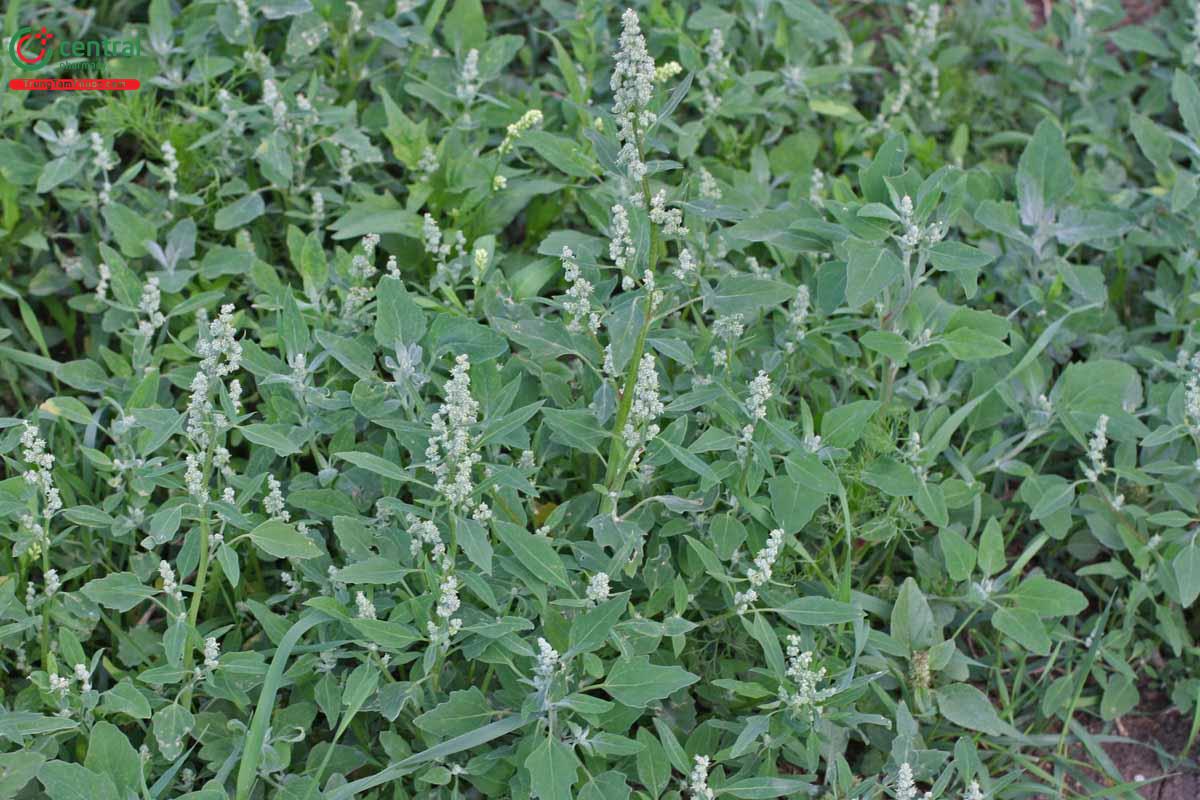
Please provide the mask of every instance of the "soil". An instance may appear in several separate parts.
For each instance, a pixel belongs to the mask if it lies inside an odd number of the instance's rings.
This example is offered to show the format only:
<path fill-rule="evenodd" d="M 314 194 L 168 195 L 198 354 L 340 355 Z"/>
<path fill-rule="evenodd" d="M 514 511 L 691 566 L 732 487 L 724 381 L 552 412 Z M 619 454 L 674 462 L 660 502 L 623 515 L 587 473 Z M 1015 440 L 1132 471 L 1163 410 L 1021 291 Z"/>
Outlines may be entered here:
<path fill-rule="evenodd" d="M 1199 748 L 1193 748 L 1190 768 L 1176 764 L 1174 757 L 1179 755 L 1186 745 L 1190 731 L 1191 721 L 1171 708 L 1157 711 L 1147 710 L 1117 720 L 1111 733 L 1143 743 L 1109 743 L 1102 746 L 1126 781 L 1142 780 L 1151 781 L 1138 790 L 1139 796 L 1148 800 L 1200 800 L 1200 771 L 1194 767 Z M 1165 758 L 1155 751 L 1155 746 L 1170 756 Z M 1095 732 L 1100 732 L 1100 726 L 1096 726 Z"/>

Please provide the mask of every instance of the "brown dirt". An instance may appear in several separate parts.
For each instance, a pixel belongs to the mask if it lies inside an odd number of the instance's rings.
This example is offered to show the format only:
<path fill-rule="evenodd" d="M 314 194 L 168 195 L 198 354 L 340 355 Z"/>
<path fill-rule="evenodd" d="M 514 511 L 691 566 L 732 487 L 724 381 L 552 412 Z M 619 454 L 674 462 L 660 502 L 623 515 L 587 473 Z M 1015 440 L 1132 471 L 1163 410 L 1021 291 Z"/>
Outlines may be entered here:
<path fill-rule="evenodd" d="M 1124 717 L 1117 721 L 1109 732 L 1145 744 L 1125 743 L 1109 743 L 1102 745 L 1105 751 L 1126 781 L 1162 779 L 1141 787 L 1137 793 L 1146 800 L 1200 800 L 1200 772 L 1193 767 L 1197 749 L 1193 749 L 1193 766 L 1177 764 L 1175 758 L 1185 748 L 1190 731 L 1191 721 L 1172 709 L 1148 710 Z M 1165 752 L 1164 756 L 1155 751 L 1154 746 Z M 1096 725 L 1094 732 L 1099 733 L 1102 726 Z"/>

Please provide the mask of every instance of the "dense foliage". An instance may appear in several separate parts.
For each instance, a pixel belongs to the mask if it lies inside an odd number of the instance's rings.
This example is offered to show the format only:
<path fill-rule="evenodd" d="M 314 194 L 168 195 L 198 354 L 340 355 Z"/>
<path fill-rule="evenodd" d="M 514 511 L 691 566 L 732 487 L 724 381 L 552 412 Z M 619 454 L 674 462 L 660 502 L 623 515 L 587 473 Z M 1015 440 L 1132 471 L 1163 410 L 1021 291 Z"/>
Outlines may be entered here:
<path fill-rule="evenodd" d="M 7 5 L 5 34 L 34 23 L 69 39 L 141 37 L 141 56 L 108 58 L 103 74 L 142 80 L 139 92 L 0 93 L 0 536 L 0 796 L 60 800 L 446 798 L 949 798 L 1120 797 L 1133 792 L 1101 746 L 1149 694 L 1191 718 L 1199 704 L 1200 436 L 1200 8 L 1180 2 L 1135 25 L 1112 0 L 1046 3 L 1044 24 L 1021 2 L 844 4 L 802 0 L 666 3 L 280 0 L 109 2 L 92 7 Z"/>

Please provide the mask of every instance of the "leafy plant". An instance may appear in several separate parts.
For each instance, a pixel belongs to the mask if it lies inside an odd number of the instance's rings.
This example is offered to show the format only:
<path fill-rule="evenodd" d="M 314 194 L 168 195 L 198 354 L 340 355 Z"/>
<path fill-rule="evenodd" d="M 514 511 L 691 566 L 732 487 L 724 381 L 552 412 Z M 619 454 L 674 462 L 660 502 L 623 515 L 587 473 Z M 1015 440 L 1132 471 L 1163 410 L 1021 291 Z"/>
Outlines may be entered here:
<path fill-rule="evenodd" d="M 1021 3 L 851 5 L 798 1 L 644 5 L 292 0 L 196 4 L 157 1 L 36 8 L 37 21 L 67 38 L 140 37 L 141 55 L 107 58 L 99 71 L 143 81 L 140 92 L 0 94 L 1 446 L 8 477 L 0 483 L 0 795 L 61 800 L 447 798 L 935 798 L 1134 797 L 1138 787 L 1105 752 L 1124 718 L 1158 695 L 1190 720 L 1191 737 L 1160 757 L 1164 769 L 1189 769 L 1200 713 L 1193 607 L 1200 593 L 1200 332 L 1197 328 L 1200 120 L 1195 9 L 1179 4 L 1135 25 L 1112 3 L 1055 4 L 1041 28 Z M 8 31 L 29 23 L 36 10 L 10 4 Z"/>

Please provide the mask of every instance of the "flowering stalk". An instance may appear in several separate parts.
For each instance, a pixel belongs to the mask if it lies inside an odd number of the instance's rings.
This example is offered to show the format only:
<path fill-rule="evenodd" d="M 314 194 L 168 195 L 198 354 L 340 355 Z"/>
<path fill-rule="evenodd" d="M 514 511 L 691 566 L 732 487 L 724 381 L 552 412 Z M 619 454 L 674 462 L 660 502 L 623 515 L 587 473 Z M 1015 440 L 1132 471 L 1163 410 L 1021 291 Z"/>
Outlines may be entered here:
<path fill-rule="evenodd" d="M 647 52 L 644 38 L 641 33 L 636 12 L 627 8 L 622 18 L 621 48 L 612 80 L 614 96 L 614 113 L 618 120 L 618 137 L 623 143 L 620 160 L 629 169 L 630 177 L 641 182 L 643 207 L 652 208 L 652 199 L 644 162 L 644 128 L 653 122 L 653 115 L 646 109 L 652 96 L 655 73 L 654 62 Z M 604 485 L 607 492 L 601 501 L 601 512 L 614 513 L 615 497 L 621 490 L 629 467 L 627 450 L 623 435 L 632 406 L 647 337 L 654 318 L 653 289 L 646 293 L 645 315 L 626 372 L 616 417 L 612 431 Z M 659 258 L 660 242 L 656 226 L 651 224 L 647 271 L 653 276 Z"/>

